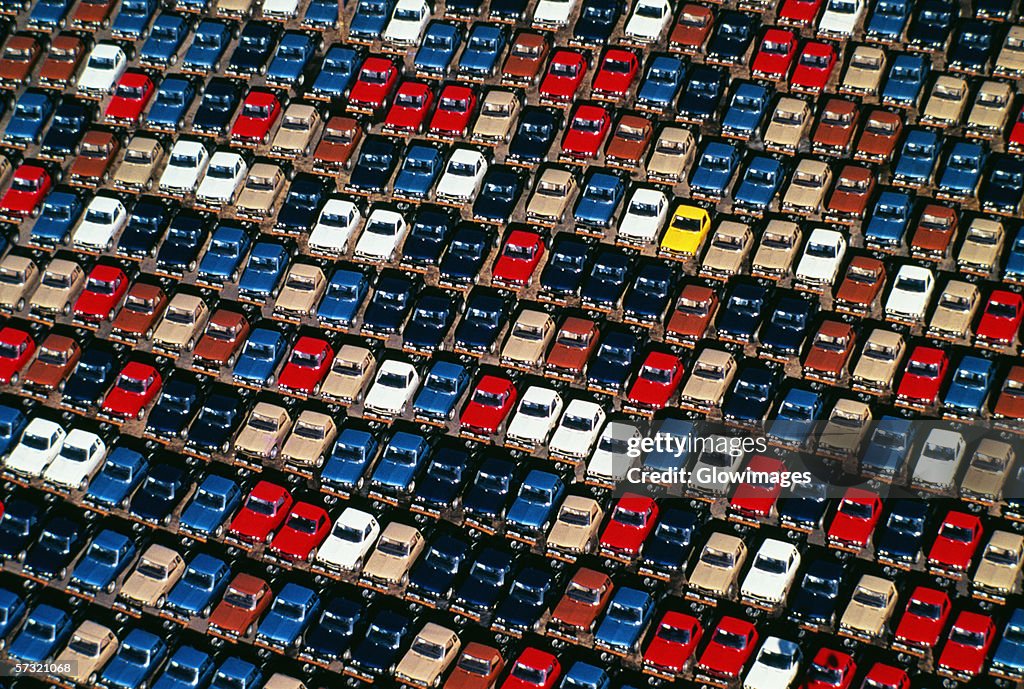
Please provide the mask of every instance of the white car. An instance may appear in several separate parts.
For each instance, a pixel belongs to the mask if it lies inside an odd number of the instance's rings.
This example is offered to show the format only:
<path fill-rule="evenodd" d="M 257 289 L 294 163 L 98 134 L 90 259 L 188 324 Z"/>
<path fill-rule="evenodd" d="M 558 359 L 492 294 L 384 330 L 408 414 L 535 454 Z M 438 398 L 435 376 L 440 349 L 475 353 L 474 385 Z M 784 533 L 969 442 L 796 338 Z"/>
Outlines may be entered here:
<path fill-rule="evenodd" d="M 576 0 L 539 0 L 535 7 L 532 21 L 534 25 L 547 28 L 559 28 L 567 25 L 570 17 L 576 6 Z"/>
<path fill-rule="evenodd" d="M 711 435 L 693 467 L 688 480 L 687 491 L 692 494 L 721 497 L 733 487 L 733 483 L 728 477 L 730 472 L 737 472 L 745 456 L 742 450 L 737 444 L 731 443 L 728 437 L 717 435 Z"/>
<path fill-rule="evenodd" d="M 606 420 L 606 415 L 601 406 L 593 402 L 576 399 L 568 404 L 551 438 L 548 448 L 551 455 L 579 461 L 585 460 L 593 450 Z"/>
<path fill-rule="evenodd" d="M 59 453 L 43 472 L 42 477 L 46 483 L 69 489 L 85 489 L 92 478 L 96 475 L 107 456 L 107 446 L 98 435 L 79 429 L 73 429 L 67 434 Z"/>
<path fill-rule="evenodd" d="M 926 439 L 911 479 L 911 485 L 917 488 L 940 492 L 952 492 L 954 480 L 965 455 L 966 444 L 963 436 L 958 432 L 940 429 L 932 429 Z"/>
<path fill-rule="evenodd" d="M 544 444 L 554 428 L 563 408 L 563 401 L 560 395 L 552 389 L 531 385 L 520 400 L 506 430 L 506 443 L 530 450 Z"/>
<path fill-rule="evenodd" d="M 892 289 L 885 303 L 884 312 L 887 320 L 909 323 L 916 323 L 923 319 L 931 299 L 935 284 L 934 276 L 929 269 L 913 265 L 906 265 L 901 267 L 895 278 Z"/>
<path fill-rule="evenodd" d="M 40 418 L 35 418 L 28 423 L 18 443 L 4 461 L 5 467 L 16 474 L 27 477 L 38 477 L 59 453 L 66 436 L 65 430 L 59 424 Z"/>
<path fill-rule="evenodd" d="M 829 0 L 819 22 L 817 31 L 819 36 L 844 37 L 852 36 L 856 27 L 862 20 L 866 11 L 866 0 Z"/>
<path fill-rule="evenodd" d="M 381 365 L 364 399 L 364 410 L 379 416 L 389 418 L 402 414 L 420 385 L 420 375 L 410 363 L 393 360 L 388 360 Z"/>
<path fill-rule="evenodd" d="M 377 521 L 371 514 L 348 506 L 340 515 L 333 526 L 329 535 L 318 549 L 315 556 L 315 563 L 324 569 L 335 571 L 359 571 L 367 554 L 376 542 L 381 530 Z"/>
<path fill-rule="evenodd" d="M 586 480 L 591 483 L 604 486 L 612 486 L 625 479 L 628 470 L 633 463 L 633 459 L 628 457 L 627 453 L 631 445 L 638 444 L 642 437 L 640 430 L 633 424 L 622 421 L 611 421 L 603 430 L 587 467 Z"/>
<path fill-rule="evenodd" d="M 128 217 L 127 210 L 120 200 L 105 196 L 95 196 L 88 204 L 79 223 L 72 234 L 71 239 L 72 246 L 77 249 L 98 252 L 106 251 L 113 246 L 113 238 L 126 226 Z"/>
<path fill-rule="evenodd" d="M 101 98 L 110 93 L 126 70 L 128 61 L 125 51 L 119 46 L 109 43 L 98 43 L 91 51 L 84 69 L 79 77 L 77 84 L 77 91 L 84 96 L 96 98 Z"/>
<path fill-rule="evenodd" d="M 262 4 L 262 13 L 263 17 L 281 20 L 285 20 L 296 17 L 298 13 L 299 0 L 264 0 Z"/>
<path fill-rule="evenodd" d="M 476 196 L 487 170 L 488 165 L 483 155 L 477 151 L 465 148 L 458 148 L 453 152 L 443 173 L 436 187 L 436 198 L 440 201 L 444 201 L 452 203 L 465 203 L 470 201 Z"/>
<path fill-rule="evenodd" d="M 408 229 L 407 224 L 401 213 L 385 209 L 375 209 L 370 214 L 354 249 L 354 258 L 361 261 L 386 263 L 393 260 L 400 244 L 404 239 Z"/>
<path fill-rule="evenodd" d="M 399 0 L 386 27 L 383 36 L 385 44 L 398 47 L 406 47 L 418 45 L 421 41 L 427 25 L 431 17 L 431 9 L 425 0 Z"/>
<path fill-rule="evenodd" d="M 172 148 L 167 165 L 160 178 L 158 187 L 161 192 L 171 195 L 187 195 L 195 191 L 200 178 L 206 170 L 209 163 L 210 157 L 206 147 L 200 142 L 185 140 L 178 140 Z"/>
<path fill-rule="evenodd" d="M 338 257 L 347 253 L 349 241 L 362 220 L 362 215 L 358 208 L 353 202 L 342 199 L 332 198 L 327 201 L 320 213 L 317 222 L 307 240 L 307 245 L 311 253 L 326 255 L 332 257 Z"/>
<path fill-rule="evenodd" d="M 784 603 L 793 584 L 800 565 L 801 557 L 796 547 L 788 542 L 769 538 L 764 541 L 756 554 L 752 565 L 742 583 L 740 591 L 741 599 L 744 603 L 773 610 Z"/>
<path fill-rule="evenodd" d="M 210 159 L 196 193 L 197 200 L 203 205 L 214 208 L 232 204 L 244 183 L 248 173 L 249 167 L 245 159 L 239 154 L 229 151 L 216 151 Z"/>
<path fill-rule="evenodd" d="M 617 241 L 633 245 L 646 245 L 655 241 L 667 219 L 669 202 L 666 196 L 662 191 L 650 189 L 638 188 L 634 192 L 627 205 L 627 209 L 620 221 L 617 234 Z"/>
<path fill-rule="evenodd" d="M 821 228 L 813 229 L 795 271 L 795 278 L 798 283 L 803 283 L 814 288 L 822 288 L 831 285 L 835 282 L 847 248 L 846 238 L 838 231 Z"/>
<path fill-rule="evenodd" d="M 743 689 L 787 689 L 792 686 L 799 671 L 802 655 L 799 647 L 796 643 L 773 636 L 766 639 L 756 655 L 755 660 L 743 681 Z"/>
<path fill-rule="evenodd" d="M 643 43 L 652 43 L 657 41 L 668 25 L 672 17 L 672 8 L 668 0 L 638 0 L 625 26 L 625 36 L 630 40 Z"/>

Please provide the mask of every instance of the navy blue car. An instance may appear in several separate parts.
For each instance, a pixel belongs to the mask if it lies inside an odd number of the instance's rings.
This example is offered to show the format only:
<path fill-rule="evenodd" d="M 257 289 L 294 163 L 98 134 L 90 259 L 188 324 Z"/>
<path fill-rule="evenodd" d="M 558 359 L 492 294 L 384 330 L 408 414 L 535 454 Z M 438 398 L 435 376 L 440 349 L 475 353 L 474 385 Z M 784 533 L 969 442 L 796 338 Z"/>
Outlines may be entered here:
<path fill-rule="evenodd" d="M 467 299 L 465 312 L 454 333 L 454 350 L 475 354 L 481 354 L 494 350 L 498 338 L 510 314 L 511 301 L 503 295 L 480 288 L 475 288 Z"/>
<path fill-rule="evenodd" d="M 420 205 L 412 216 L 411 227 L 403 245 L 403 264 L 421 268 L 432 265 L 437 265 L 449 241 L 458 221 L 457 214 L 449 207 L 430 205 Z"/>
<path fill-rule="evenodd" d="M 267 64 L 273 54 L 282 34 L 282 25 L 276 22 L 256 21 L 250 21 L 245 24 L 239 37 L 237 45 L 232 54 L 226 67 L 225 73 L 232 76 L 243 77 L 249 77 L 266 72 Z"/>
<path fill-rule="evenodd" d="M 245 400 L 232 391 L 225 390 L 211 394 L 206 400 L 190 429 L 186 447 L 189 451 L 207 455 L 217 452 L 227 453 L 230 448 L 230 442 L 247 411 Z"/>
<path fill-rule="evenodd" d="M 397 139 L 374 135 L 366 137 L 361 147 L 359 156 L 352 170 L 347 190 L 367 194 L 384 192 L 402 157 L 402 146 Z"/>
<path fill-rule="evenodd" d="M 638 337 L 630 331 L 609 329 L 604 332 L 597 350 L 587 365 L 587 388 L 610 394 L 618 394 L 622 392 L 628 378 L 639 356 L 640 343 Z"/>
<path fill-rule="evenodd" d="M 201 101 L 193 116 L 192 125 L 193 131 L 205 134 L 216 135 L 226 132 L 242 99 L 244 84 L 236 80 L 219 77 L 214 77 L 207 84 Z"/>
<path fill-rule="evenodd" d="M 84 349 L 75 369 L 66 381 L 61 400 L 62 405 L 83 413 L 94 405 L 99 405 L 112 384 L 120 369 L 119 357 L 110 348 L 94 345 Z"/>
<path fill-rule="evenodd" d="M 590 263 L 594 248 L 593 244 L 580 237 L 567 233 L 558 233 L 552 242 L 548 258 L 539 280 L 540 286 L 545 294 L 556 299 L 564 299 L 578 294 Z"/>
<path fill-rule="evenodd" d="M 364 312 L 362 329 L 371 334 L 383 335 L 399 332 L 408 318 L 415 298 L 422 287 L 423 281 L 419 274 L 406 274 L 392 270 L 386 270 L 381 272 L 373 294 Z"/>
<path fill-rule="evenodd" d="M 156 266 L 159 271 L 175 276 L 180 276 L 197 268 L 199 253 L 205 246 L 212 224 L 210 215 L 196 211 L 186 210 L 175 215 L 170 223 L 166 237 L 156 256 Z"/>
<path fill-rule="evenodd" d="M 536 106 L 526 106 L 520 115 L 516 129 L 509 143 L 508 152 L 508 159 L 513 161 L 539 163 L 545 161 L 562 127 L 564 118 L 558 110 Z"/>
<path fill-rule="evenodd" d="M 431 541 L 410 572 L 406 596 L 435 605 L 450 598 L 453 594 L 454 588 L 468 568 L 471 562 L 472 543 L 468 538 L 446 533 L 442 533 Z"/>
<path fill-rule="evenodd" d="M 493 246 L 495 238 L 492 230 L 477 223 L 463 222 L 456 227 L 446 251 L 439 264 L 440 283 L 445 286 L 468 286 L 475 281 Z"/>
<path fill-rule="evenodd" d="M 635 258 L 621 250 L 608 248 L 600 251 L 594 259 L 590 271 L 581 288 L 581 299 L 584 305 L 590 308 L 606 311 L 613 311 L 621 300 L 635 266 Z"/>
<path fill-rule="evenodd" d="M 173 206 L 156 197 L 142 196 L 132 207 L 127 223 L 117 243 L 116 254 L 122 257 L 138 259 L 156 255 L 156 248 L 166 232 L 177 210 Z"/>

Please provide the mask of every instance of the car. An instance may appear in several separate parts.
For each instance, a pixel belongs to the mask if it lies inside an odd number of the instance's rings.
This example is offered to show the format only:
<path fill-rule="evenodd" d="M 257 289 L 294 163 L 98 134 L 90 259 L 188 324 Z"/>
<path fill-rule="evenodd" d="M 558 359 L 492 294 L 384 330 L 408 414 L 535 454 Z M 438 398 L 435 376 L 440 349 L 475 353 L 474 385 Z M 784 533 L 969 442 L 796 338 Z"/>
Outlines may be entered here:
<path fill-rule="evenodd" d="M 377 136 L 367 136 L 364 141 L 360 150 L 359 156 L 352 170 L 349 183 L 346 189 L 356 193 L 369 194 L 375 191 L 382 192 L 398 166 L 404 149 L 400 144 L 392 140 Z"/>
<path fill-rule="evenodd" d="M 434 20 L 427 24 L 413 63 L 417 73 L 424 76 L 443 77 L 449 72 L 456 53 L 461 45 L 463 38 L 463 33 L 457 25 L 448 21 Z"/>
<path fill-rule="evenodd" d="M 57 650 L 65 644 L 72 634 L 73 623 L 71 617 L 61 609 L 41 603 L 34 606 L 27 614 L 21 628 L 13 638 L 7 650 L 8 657 L 25 662 L 43 662 L 56 655 Z"/>
<path fill-rule="evenodd" d="M 68 585 L 73 590 L 89 595 L 102 591 L 110 594 L 115 589 L 117 580 L 134 558 L 135 554 L 135 544 L 126 536 L 111 529 L 104 529 L 97 534 L 86 548 L 82 557 L 76 564 L 72 571 Z"/>
<path fill-rule="evenodd" d="M 583 190 L 577 200 L 573 210 L 573 218 L 577 226 L 582 225 L 593 229 L 589 232 L 596 234 L 611 227 L 615 214 L 625 195 L 625 183 L 619 174 L 593 167 L 584 181 Z"/>
<path fill-rule="evenodd" d="M 982 672 L 997 631 L 991 616 L 962 610 L 954 621 L 938 659 L 938 674 L 947 677 L 961 678 L 965 680 L 979 676 Z"/>
<path fill-rule="evenodd" d="M 733 10 L 719 12 L 705 51 L 709 63 L 724 65 L 739 64 L 743 62 L 750 51 L 754 37 L 755 25 L 752 15 Z"/>
<path fill-rule="evenodd" d="M 36 541 L 27 548 L 24 555 L 21 559 L 23 571 L 37 580 L 50 581 L 57 581 L 65 579 L 73 564 L 83 551 L 89 539 L 89 529 L 79 521 L 75 520 L 70 514 L 66 515 L 58 513 L 52 516 L 44 523 Z M 13 645 L 8 651 L 9 655 L 13 649 Z"/>
<path fill-rule="evenodd" d="M 1015 157 L 1002 154 L 995 154 L 989 159 L 990 165 L 987 175 L 982 182 L 978 195 L 983 209 L 1003 215 L 1016 213 L 1021 206 L 1021 195 L 1014 185 L 1019 181 L 1024 180 L 1024 168 L 1018 162 Z"/>
<path fill-rule="evenodd" d="M 14 105 L 13 111 L 3 134 L 3 143 L 20 148 L 26 148 L 31 144 L 40 141 L 48 123 L 56 108 L 56 100 L 46 91 L 26 90 L 17 100 Z"/>
<path fill-rule="evenodd" d="M 284 488 L 268 481 L 260 481 L 250 491 L 241 508 L 231 521 L 228 530 L 228 539 L 245 544 L 249 544 L 272 540 L 273 533 L 280 527 L 292 507 L 293 500 L 289 492 Z"/>
<path fill-rule="evenodd" d="M 207 85 L 199 104 L 193 116 L 191 128 L 193 132 L 205 135 L 215 136 L 227 131 L 242 100 L 243 92 L 241 85 L 235 80 L 222 77 L 212 77 Z"/>
<path fill-rule="evenodd" d="M 103 686 L 119 689 L 138 689 L 162 663 L 168 651 L 167 643 L 158 636 L 140 629 L 132 629 L 121 641 L 117 652 L 103 670 L 98 680 Z"/>
<path fill-rule="evenodd" d="M 200 483 L 195 493 L 185 507 L 179 519 L 179 527 L 194 537 L 203 538 L 222 535 L 226 529 L 225 524 L 229 522 L 234 513 L 241 504 L 241 493 L 238 484 L 234 481 L 212 473 Z"/>
<path fill-rule="evenodd" d="M 739 166 L 740 156 L 738 148 L 733 145 L 717 141 L 709 141 L 703 148 L 693 169 L 690 179 L 690 187 L 695 198 L 715 201 L 725 195 L 733 177 Z"/>
<path fill-rule="evenodd" d="M 209 617 L 208 622 L 211 632 L 230 639 L 250 637 L 255 630 L 257 621 L 270 605 L 273 596 L 269 585 L 261 579 L 245 573 L 238 573 L 230 581 L 221 600 L 214 608 Z"/>
<path fill-rule="evenodd" d="M 661 617 L 648 641 L 643 654 L 643 666 L 644 672 L 664 680 L 671 681 L 680 676 L 694 661 L 697 648 L 703 636 L 703 628 L 699 620 L 695 617 L 672 610 L 667 610 Z"/>
<path fill-rule="evenodd" d="M 320 600 L 318 595 L 310 589 L 293 583 L 287 583 L 277 594 L 256 630 L 255 644 L 268 648 L 282 650 L 302 645 L 304 631 L 320 609 Z"/>
<path fill-rule="evenodd" d="M 378 611 L 369 622 L 365 633 L 349 652 L 350 660 L 346 663 L 352 673 L 363 678 L 376 679 L 385 673 L 391 665 L 397 665 L 402 651 L 409 643 L 413 634 L 412 619 L 393 610 L 384 609 Z"/>
<path fill-rule="evenodd" d="M 919 106 L 924 84 L 929 72 L 929 65 L 922 55 L 905 53 L 896 56 L 889 66 L 886 82 L 881 92 L 881 104 L 905 108 Z"/>
<path fill-rule="evenodd" d="M 737 680 L 754 652 L 759 636 L 754 624 L 734 617 L 723 616 L 709 634 L 710 640 L 698 659 L 694 670 L 696 677 L 707 677 L 717 681 Z"/>
<path fill-rule="evenodd" d="M 759 84 L 747 82 L 740 82 L 734 90 L 722 120 L 722 135 L 728 138 L 745 140 L 760 132 L 768 107 L 771 93 L 768 88 Z"/>
<path fill-rule="evenodd" d="M 182 71 L 188 73 L 202 75 L 219 72 L 225 52 L 234 32 L 232 26 L 225 21 L 211 18 L 201 20 L 196 27 L 192 40 L 182 59 Z"/>
<path fill-rule="evenodd" d="M 945 515 L 938 529 L 938 533 L 927 554 L 927 565 L 929 572 L 949 579 L 958 580 L 965 576 L 976 552 L 980 548 L 983 529 L 982 524 L 976 515 L 951 510 Z"/>

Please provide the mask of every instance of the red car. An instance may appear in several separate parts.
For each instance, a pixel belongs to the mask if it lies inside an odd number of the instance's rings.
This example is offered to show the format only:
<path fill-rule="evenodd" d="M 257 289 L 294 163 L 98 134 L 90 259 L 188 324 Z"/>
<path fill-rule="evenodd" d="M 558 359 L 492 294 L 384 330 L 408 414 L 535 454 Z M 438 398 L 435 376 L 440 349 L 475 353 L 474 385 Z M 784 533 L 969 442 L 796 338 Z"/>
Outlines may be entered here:
<path fill-rule="evenodd" d="M 393 60 L 383 57 L 373 56 L 367 58 L 363 63 L 349 94 L 348 104 L 351 109 L 360 112 L 374 113 L 382 111 L 397 86 L 400 70 Z"/>
<path fill-rule="evenodd" d="M 542 102 L 560 105 L 566 105 L 572 102 L 577 93 L 581 88 L 587 69 L 587 60 L 582 53 L 575 51 L 562 49 L 555 52 L 550 61 L 548 67 L 540 84 L 538 92 Z"/>
<path fill-rule="evenodd" d="M 545 246 L 542 238 L 538 233 L 524 230 L 513 230 L 508 236 L 492 271 L 492 283 L 505 287 L 519 289 L 529 285 L 536 270 L 542 259 L 545 252 Z"/>
<path fill-rule="evenodd" d="M 73 312 L 75 320 L 93 324 L 112 319 L 114 311 L 128 290 L 129 282 L 127 275 L 119 267 L 97 264 L 87 276 L 86 285 L 74 304 Z"/>
<path fill-rule="evenodd" d="M 717 685 L 730 684 L 737 681 L 754 652 L 758 642 L 758 633 L 756 627 L 751 622 L 733 617 L 726 616 L 721 618 L 711 634 L 711 639 L 701 655 L 696 667 L 696 678 L 698 682 L 709 682 Z"/>
<path fill-rule="evenodd" d="M 650 352 L 644 362 L 637 378 L 631 387 L 626 400 L 634 407 L 650 411 L 663 409 L 678 389 L 683 375 L 683 365 L 680 359 L 673 355 L 661 352 Z"/>
<path fill-rule="evenodd" d="M 277 96 L 272 93 L 264 91 L 250 91 L 245 98 L 240 111 L 232 127 L 230 135 L 232 143 L 244 145 L 255 145 L 269 141 L 271 129 L 281 113 L 281 104 Z"/>
<path fill-rule="evenodd" d="M 807 680 L 802 689 L 849 689 L 856 673 L 856 665 L 852 657 L 845 653 L 826 648 L 821 648 L 817 652 L 807 670 Z"/>
<path fill-rule="evenodd" d="M 146 74 L 137 72 L 126 72 L 122 76 L 115 88 L 113 95 L 105 111 L 104 117 L 109 123 L 126 125 L 139 123 L 143 111 L 155 93 L 155 85 L 152 79 Z"/>
<path fill-rule="evenodd" d="M 832 520 L 827 533 L 828 546 L 852 552 L 858 552 L 868 544 L 881 516 L 883 507 L 881 498 L 874 492 L 852 487 L 847 489 Z"/>
<path fill-rule="evenodd" d="M 935 648 L 948 620 L 951 610 L 951 602 L 947 593 L 939 589 L 918 586 L 911 594 L 904 613 L 895 632 L 893 643 L 894 649 L 921 657 Z"/>
<path fill-rule="evenodd" d="M 250 544 L 261 542 L 271 542 L 274 532 L 282 523 L 291 510 L 293 499 L 287 489 L 276 484 L 266 481 L 259 481 L 251 491 L 244 505 L 232 520 L 229 529 L 229 536 L 235 540 Z"/>
<path fill-rule="evenodd" d="M 592 96 L 608 100 L 617 100 L 626 98 L 639 71 L 639 60 L 636 54 L 632 51 L 615 48 L 607 50 L 601 61 L 592 83 Z"/>
<path fill-rule="evenodd" d="M 652 498 L 632 493 L 625 493 L 616 504 L 600 538 L 600 554 L 629 564 L 637 557 L 644 542 L 654 528 L 658 517 L 658 506 Z"/>
<path fill-rule="evenodd" d="M 797 44 L 796 35 L 791 31 L 780 29 L 769 29 L 765 34 L 752 64 L 752 75 L 756 78 L 783 80 L 788 76 L 796 52 Z"/>
<path fill-rule="evenodd" d="M 702 637 L 703 629 L 698 619 L 693 616 L 670 610 L 665 613 L 658 624 L 643 655 L 643 668 L 646 673 L 671 681 L 682 675 L 691 662 Z"/>
<path fill-rule="evenodd" d="M 950 631 L 938 661 L 938 674 L 966 682 L 972 680 L 981 673 L 996 633 L 994 622 L 990 616 L 968 611 L 960 611 Z"/>
<path fill-rule="evenodd" d="M 556 684 L 561 673 L 561 667 L 557 658 L 551 654 L 528 646 L 520 655 L 512 666 L 510 674 L 501 685 L 501 689 L 552 689 Z"/>
<path fill-rule="evenodd" d="M 162 385 L 161 374 L 152 366 L 131 360 L 122 370 L 113 387 L 107 394 L 103 402 L 102 411 L 107 416 L 124 419 L 141 419 L 144 414 L 146 406 L 156 398 Z"/>
<path fill-rule="evenodd" d="M 1024 152 L 1024 108 L 1022 108 L 1018 114 L 1007 140 L 1007 149 L 1011 152 L 1018 154 Z"/>
<path fill-rule="evenodd" d="M 385 128 L 391 131 L 415 133 L 421 131 L 434 100 L 433 90 L 426 83 L 414 81 L 405 81 L 399 87 L 384 122 Z"/>
<path fill-rule="evenodd" d="M 950 511 L 943 520 L 929 552 L 927 559 L 929 573 L 959 579 L 966 573 L 982 539 L 983 529 L 980 518 L 976 515 L 963 512 Z"/>
<path fill-rule="evenodd" d="M 293 505 L 284 524 L 270 543 L 271 553 L 290 561 L 299 561 L 311 559 L 315 549 L 325 540 L 331 530 L 331 521 L 327 513 L 323 508 L 304 502 L 298 502 Z"/>
<path fill-rule="evenodd" d="M 329 372 L 334 358 L 335 352 L 329 343 L 322 339 L 306 336 L 302 336 L 296 343 L 289 358 L 281 372 L 278 382 L 280 388 L 287 391 L 309 395 L 318 392 L 320 384 Z"/>
<path fill-rule="evenodd" d="M 904 670 L 878 662 L 876 662 L 872 667 L 865 677 L 862 686 L 874 689 L 910 689 L 911 683 L 908 675 Z"/>
<path fill-rule="evenodd" d="M 985 347 L 1000 348 L 1010 346 L 1016 343 L 1024 314 L 1024 297 L 1017 293 L 1004 290 L 996 290 L 990 295 L 981 318 L 978 323 L 975 344 Z"/>
<path fill-rule="evenodd" d="M 19 166 L 13 174 L 11 186 L 0 201 L 0 215 L 9 219 L 19 220 L 27 216 L 38 216 L 43 201 L 53 185 L 52 178 L 46 169 L 37 165 L 27 163 Z"/>
<path fill-rule="evenodd" d="M 822 6 L 822 0 L 784 0 L 777 16 L 777 22 L 782 25 L 792 26 L 801 28 L 813 25 Z"/>
<path fill-rule="evenodd" d="M 213 633 L 233 640 L 238 638 L 251 636 L 262 614 L 269 606 L 273 598 L 272 592 L 267 582 L 257 577 L 240 572 L 232 580 L 226 590 L 222 600 L 213 611 L 208 620 L 209 628 Z"/>
<path fill-rule="evenodd" d="M 729 504 L 730 519 L 746 523 L 756 523 L 769 518 L 781 491 L 781 485 L 777 482 L 743 482 L 738 483 Z M 787 471 L 785 464 L 779 460 L 763 455 L 756 455 L 748 462 L 747 469 L 751 472 L 765 472 L 781 474 Z"/>
<path fill-rule="evenodd" d="M 923 409 L 934 404 L 938 400 L 939 391 L 948 369 L 949 359 L 946 351 L 926 346 L 917 346 L 912 352 L 897 390 L 896 405 L 900 406 Z"/>
<path fill-rule="evenodd" d="M 19 377 L 19 372 L 31 361 L 36 349 L 36 344 L 28 332 L 8 326 L 0 330 L 0 383 L 9 384 L 17 384 Z"/>
<path fill-rule="evenodd" d="M 476 109 L 477 97 L 473 89 L 465 86 L 452 84 L 443 88 L 438 99 L 438 103 L 429 126 L 429 134 L 434 137 L 445 138 L 460 138 L 465 136 L 469 128 L 470 121 Z"/>
<path fill-rule="evenodd" d="M 496 435 L 498 429 L 514 407 L 517 399 L 517 392 L 511 380 L 491 375 L 485 375 L 478 382 L 460 416 L 460 433 L 486 440 Z"/>
<path fill-rule="evenodd" d="M 790 80 L 790 90 L 815 95 L 824 89 L 830 78 L 837 61 L 836 49 L 831 43 L 817 42 L 812 41 L 805 44 L 798 58 Z"/>
<path fill-rule="evenodd" d="M 573 161 L 583 162 L 597 158 L 611 126 L 611 119 L 607 110 L 603 107 L 592 105 L 581 105 L 576 108 L 561 143 L 562 155 Z"/>

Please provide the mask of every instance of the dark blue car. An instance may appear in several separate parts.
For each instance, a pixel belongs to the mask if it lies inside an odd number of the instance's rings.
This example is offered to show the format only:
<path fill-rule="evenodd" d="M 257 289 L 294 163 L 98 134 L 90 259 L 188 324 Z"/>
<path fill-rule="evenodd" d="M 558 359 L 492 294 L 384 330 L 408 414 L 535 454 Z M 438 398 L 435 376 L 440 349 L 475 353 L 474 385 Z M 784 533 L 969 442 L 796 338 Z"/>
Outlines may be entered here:
<path fill-rule="evenodd" d="M 509 299 L 499 293 L 490 292 L 479 288 L 472 291 L 467 299 L 465 312 L 454 333 L 454 351 L 476 354 L 481 354 L 494 350 L 498 338 L 510 313 L 511 305 Z"/>
<path fill-rule="evenodd" d="M 365 332 L 380 335 L 386 335 L 400 331 L 408 318 L 415 298 L 422 287 L 423 281 L 419 274 L 405 274 L 390 269 L 381 272 L 373 294 L 364 312 L 362 328 Z"/>
<path fill-rule="evenodd" d="M 267 63 L 273 54 L 282 34 L 282 25 L 276 22 L 256 21 L 250 21 L 245 24 L 239 37 L 237 45 L 232 54 L 226 67 L 225 73 L 231 76 L 242 77 L 249 77 L 266 72 Z"/>
<path fill-rule="evenodd" d="M 587 388 L 608 394 L 617 394 L 621 393 L 639 355 L 640 342 L 634 333 L 621 330 L 605 330 L 597 350 L 587 365 Z"/>
<path fill-rule="evenodd" d="M 214 77 L 207 84 L 201 101 L 193 117 L 192 126 L 193 131 L 204 134 L 213 135 L 218 135 L 226 132 L 242 99 L 243 84 L 236 80 L 219 77 Z"/>

